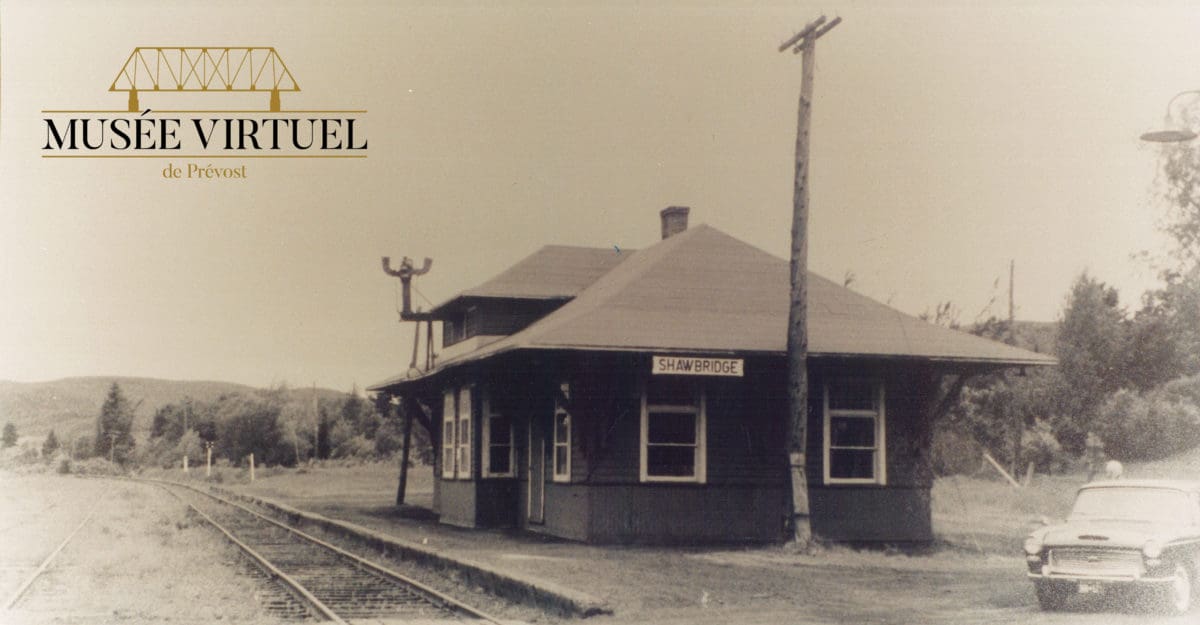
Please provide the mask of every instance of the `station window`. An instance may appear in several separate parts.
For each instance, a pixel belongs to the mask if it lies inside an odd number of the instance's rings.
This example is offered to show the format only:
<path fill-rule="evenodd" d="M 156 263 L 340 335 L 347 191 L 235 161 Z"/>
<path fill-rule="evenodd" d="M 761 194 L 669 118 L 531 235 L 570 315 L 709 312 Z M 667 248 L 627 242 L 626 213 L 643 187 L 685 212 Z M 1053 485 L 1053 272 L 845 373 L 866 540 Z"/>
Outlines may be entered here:
<path fill-rule="evenodd" d="M 560 387 L 560 395 L 555 399 L 554 422 L 553 474 L 553 482 L 570 482 L 570 477 L 571 416 L 563 400 L 570 400 L 570 385 L 564 382 Z"/>
<path fill-rule="evenodd" d="M 826 484 L 839 483 L 886 484 L 884 387 L 881 380 L 870 378 L 846 378 L 833 378 L 826 383 L 824 395 L 824 480 Z"/>
<path fill-rule="evenodd" d="M 469 387 L 464 387 L 459 390 L 458 397 L 458 426 L 457 449 L 457 471 L 456 478 L 461 479 L 472 479 L 472 451 L 471 440 L 472 436 L 471 419 L 471 391 Z"/>
<path fill-rule="evenodd" d="M 442 465 L 442 478 L 451 479 L 455 478 L 456 420 L 455 395 L 454 389 L 444 391 L 442 439 L 441 443 L 442 447 L 441 461 Z"/>
<path fill-rule="evenodd" d="M 651 376 L 642 395 L 640 472 L 642 481 L 706 482 L 705 424 L 706 414 L 704 389 L 692 380 L 669 376 Z"/>
<path fill-rule="evenodd" d="M 457 390 L 449 389 L 444 392 L 442 435 L 442 478 L 447 479 L 471 479 L 471 392 L 469 386 Z"/>
<path fill-rule="evenodd" d="M 482 417 L 483 421 L 481 449 L 483 456 L 481 462 L 483 477 L 512 477 L 514 473 L 514 465 L 513 428 L 510 416 L 498 410 L 488 396 L 484 395 L 482 402 Z"/>

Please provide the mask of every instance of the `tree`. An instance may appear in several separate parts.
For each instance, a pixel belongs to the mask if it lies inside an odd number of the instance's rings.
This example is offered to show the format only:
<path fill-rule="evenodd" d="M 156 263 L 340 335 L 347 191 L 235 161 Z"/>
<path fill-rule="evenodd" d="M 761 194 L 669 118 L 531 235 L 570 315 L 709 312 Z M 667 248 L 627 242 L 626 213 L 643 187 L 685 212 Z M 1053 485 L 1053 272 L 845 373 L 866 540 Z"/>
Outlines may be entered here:
<path fill-rule="evenodd" d="M 1055 352 L 1059 360 L 1059 372 L 1068 391 L 1059 397 L 1058 413 L 1052 425 L 1064 448 L 1077 453 L 1083 450 L 1096 412 L 1109 396 L 1126 384 L 1123 367 L 1127 342 L 1124 337 L 1125 314 L 1119 307 L 1119 298 L 1116 290 L 1093 278 L 1084 272 L 1075 281 L 1068 295 L 1056 342 Z"/>
<path fill-rule="evenodd" d="M 1192 144 L 1172 144 L 1164 147 L 1160 183 L 1161 196 L 1167 202 L 1167 213 L 1161 227 L 1174 241 L 1175 247 L 1173 254 L 1185 271 L 1200 264 L 1200 151 Z M 1183 115 L 1194 119 L 1200 111 L 1195 106 L 1183 111 Z"/>
<path fill-rule="evenodd" d="M 194 467 L 202 463 L 205 456 L 205 450 L 201 439 L 195 430 L 188 430 L 178 441 L 175 447 L 171 465 L 181 462 L 182 457 L 187 456 Z"/>
<path fill-rule="evenodd" d="M 248 455 L 254 453 L 257 464 L 294 464 L 295 458 L 291 441 L 285 439 L 279 421 L 282 408 L 277 393 L 260 394 L 239 394 L 219 399 L 216 410 L 217 435 L 215 452 L 235 463 L 242 463 Z"/>
<path fill-rule="evenodd" d="M 9 422 L 4 425 L 2 435 L 0 435 L 0 443 L 5 448 L 12 447 L 16 445 L 19 439 L 15 425 Z"/>
<path fill-rule="evenodd" d="M 1149 291 L 1143 297 L 1143 308 L 1138 311 L 1136 320 L 1152 326 L 1156 342 L 1152 347 L 1159 355 L 1154 372 L 1159 383 L 1179 377 L 1200 374 L 1200 264 L 1182 271 L 1164 271 L 1159 274 L 1165 283 L 1161 288 Z"/>
<path fill-rule="evenodd" d="M 125 397 L 118 384 L 114 382 L 111 386 L 98 418 L 94 446 L 96 455 L 107 458 L 123 464 L 129 459 L 135 444 L 132 436 L 133 408 Z"/>
<path fill-rule="evenodd" d="M 371 402 L 369 402 L 359 395 L 357 386 L 354 386 L 343 402 L 341 409 L 341 420 L 347 422 L 354 432 L 361 434 L 369 439 L 373 439 L 376 431 L 382 423 L 382 419 Z"/>
<path fill-rule="evenodd" d="M 1159 270 L 1164 286 L 1145 295 L 1144 310 L 1153 315 L 1164 335 L 1163 347 L 1169 348 L 1169 363 L 1176 369 L 1163 371 L 1163 375 L 1190 376 L 1200 373 L 1200 150 L 1193 142 L 1164 145 L 1160 174 L 1158 179 L 1160 198 L 1165 201 L 1165 213 L 1159 227 L 1173 240 L 1173 266 Z M 1200 119 L 1200 101 L 1194 98 L 1179 112 L 1184 122 L 1194 126 Z"/>
<path fill-rule="evenodd" d="M 95 453 L 95 447 L 93 438 L 87 434 L 76 437 L 73 444 L 73 459 L 84 459 L 92 457 Z"/>
<path fill-rule="evenodd" d="M 205 441 L 215 441 L 216 433 L 212 406 L 208 403 L 196 401 L 186 396 L 181 402 L 168 404 L 160 407 L 155 413 L 151 423 L 150 439 L 162 438 L 169 443 L 174 444 L 189 431 L 195 431 Z"/>
<path fill-rule="evenodd" d="M 45 457 L 51 457 L 60 447 L 60 443 L 53 429 L 51 429 L 46 438 L 42 446 L 42 455 Z"/>

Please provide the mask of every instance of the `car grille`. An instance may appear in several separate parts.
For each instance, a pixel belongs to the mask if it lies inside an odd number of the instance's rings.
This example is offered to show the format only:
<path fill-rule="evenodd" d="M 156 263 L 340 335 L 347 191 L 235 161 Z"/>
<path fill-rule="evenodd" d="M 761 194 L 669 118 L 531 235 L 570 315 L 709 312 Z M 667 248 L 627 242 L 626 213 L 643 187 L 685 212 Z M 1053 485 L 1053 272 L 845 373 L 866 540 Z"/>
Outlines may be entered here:
<path fill-rule="evenodd" d="M 1134 577 L 1142 571 L 1143 562 L 1140 552 L 1131 550 L 1103 550 L 1084 548 L 1059 548 L 1050 550 L 1048 565 L 1050 574 L 1113 576 L 1125 576 Z"/>

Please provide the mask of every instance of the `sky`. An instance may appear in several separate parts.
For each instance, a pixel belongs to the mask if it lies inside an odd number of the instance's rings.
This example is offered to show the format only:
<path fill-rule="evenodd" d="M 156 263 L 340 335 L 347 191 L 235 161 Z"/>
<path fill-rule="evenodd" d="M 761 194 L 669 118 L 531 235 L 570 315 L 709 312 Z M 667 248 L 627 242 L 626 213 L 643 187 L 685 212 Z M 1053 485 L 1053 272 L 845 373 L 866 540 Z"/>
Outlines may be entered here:
<path fill-rule="evenodd" d="M 541 4 L 309 2 L 104 3 L 3 0 L 0 4 L 0 380 L 41 381 L 88 374 L 360 388 L 403 371 L 410 355 L 412 327 L 396 320 L 396 281 L 380 271 L 380 256 L 433 257 L 433 270 L 416 281 L 422 296 L 435 304 L 479 283 L 548 243 L 641 249 L 659 239 L 658 210 L 670 205 L 690 205 L 692 222 L 709 224 L 782 258 L 788 257 L 800 58 L 776 47 L 819 14 L 844 20 L 818 43 L 811 139 L 809 269 L 913 315 L 951 301 L 964 323 L 1007 312 L 1008 264 L 1014 263 L 1016 317 L 1050 322 L 1059 316 L 1072 281 L 1083 271 L 1117 287 L 1128 309 L 1156 282 L 1154 266 L 1135 256 L 1162 257 L 1169 243 L 1156 229 L 1164 210 L 1155 193 L 1159 150 L 1137 136 L 1163 125 L 1166 105 L 1176 92 L 1200 88 L 1200 6 L 1182 2 L 969 2 L 680 3 L 651 8 L 632 3 Z M 134 46 L 274 46 L 302 89 L 282 96 L 283 109 L 361 109 L 369 144 L 367 159 L 236 159 L 219 164 L 247 167 L 245 180 L 169 180 L 160 173 L 173 159 L 45 159 L 43 109 L 124 108 L 125 94 L 106 91 Z M 148 94 L 142 106 L 171 108 L 178 94 Z"/>

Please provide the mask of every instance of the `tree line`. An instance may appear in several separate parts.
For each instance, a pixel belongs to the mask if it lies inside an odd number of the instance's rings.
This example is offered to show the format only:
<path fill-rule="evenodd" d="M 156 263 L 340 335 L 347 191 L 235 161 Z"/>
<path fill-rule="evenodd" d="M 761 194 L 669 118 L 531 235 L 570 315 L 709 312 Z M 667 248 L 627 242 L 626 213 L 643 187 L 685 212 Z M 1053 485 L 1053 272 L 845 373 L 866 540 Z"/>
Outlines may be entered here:
<path fill-rule="evenodd" d="M 1159 198 L 1167 208 L 1160 227 L 1172 244 L 1163 257 L 1154 259 L 1160 280 L 1131 307 L 1122 306 L 1118 291 L 1085 271 L 1076 278 L 1065 297 L 1052 350 L 1060 365 L 984 376 L 969 383 L 948 418 L 949 430 L 935 459 L 942 473 L 961 471 L 979 459 L 955 458 L 956 436 L 978 444 L 1016 469 L 1032 462 L 1044 471 L 1064 467 L 1103 450 L 1103 456 L 1124 460 L 1147 460 L 1165 457 L 1200 446 L 1200 150 L 1184 143 L 1165 148 L 1158 183 Z M 992 318 L 964 329 L 985 337 L 1016 343 L 1008 321 Z M 955 325 L 948 303 L 927 317 L 932 321 Z"/>
<path fill-rule="evenodd" d="M 97 417 L 94 435 L 77 438 L 70 452 L 73 458 L 101 457 L 126 466 L 177 467 L 186 455 L 193 465 L 202 462 L 210 450 L 214 462 L 244 465 L 251 453 L 259 465 L 294 466 L 316 460 L 337 459 L 387 459 L 402 448 L 403 422 L 395 407 L 384 398 L 372 402 L 355 391 L 333 397 L 280 388 L 223 395 L 211 402 L 186 398 L 159 407 L 153 415 L 148 438 L 140 444 L 133 436 L 134 406 L 119 385 L 113 382 Z M 431 462 L 432 450 L 423 428 L 412 428 L 412 457 L 418 461 Z"/>

